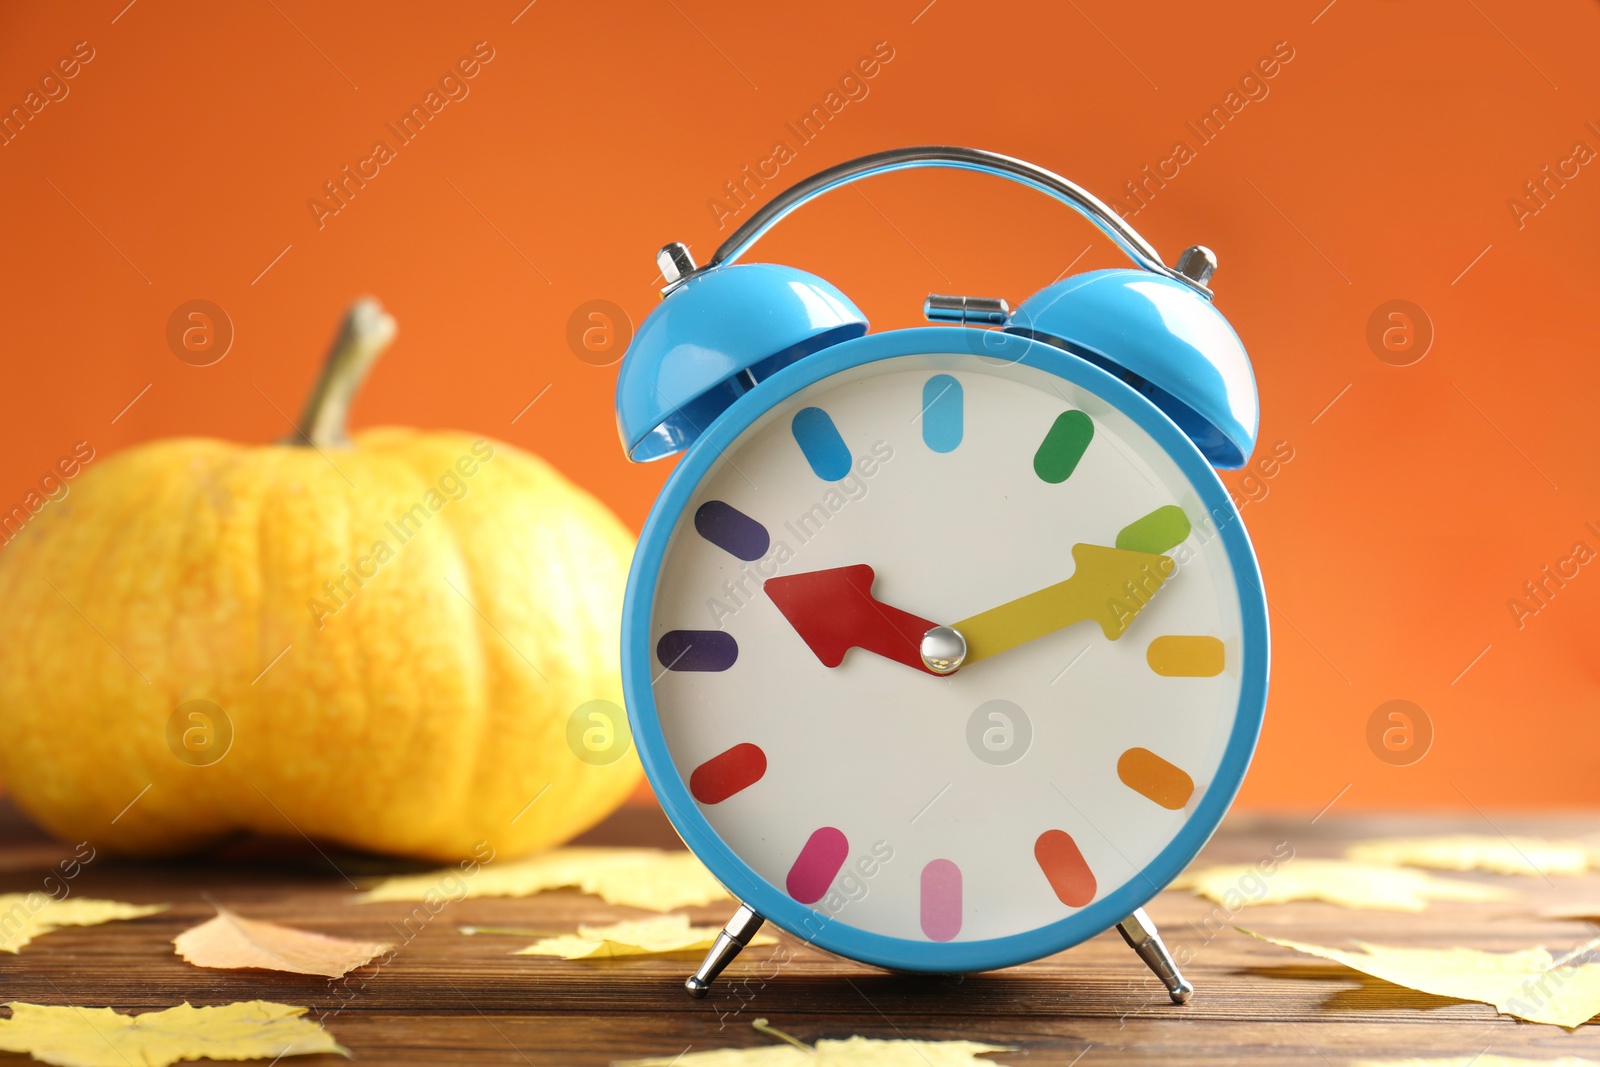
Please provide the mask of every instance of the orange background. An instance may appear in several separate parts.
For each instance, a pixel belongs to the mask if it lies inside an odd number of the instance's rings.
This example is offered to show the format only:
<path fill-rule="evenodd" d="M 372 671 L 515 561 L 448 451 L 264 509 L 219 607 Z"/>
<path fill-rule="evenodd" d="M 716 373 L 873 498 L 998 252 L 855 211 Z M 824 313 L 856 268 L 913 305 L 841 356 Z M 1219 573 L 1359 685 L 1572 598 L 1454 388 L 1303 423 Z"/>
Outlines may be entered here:
<path fill-rule="evenodd" d="M 472 428 L 541 453 L 639 527 L 668 469 L 625 463 L 612 424 L 614 369 L 585 364 L 566 345 L 567 318 L 586 300 L 615 300 L 638 324 L 655 303 L 653 251 L 676 238 L 705 258 L 724 235 L 707 203 L 778 140 L 882 40 L 895 56 L 780 175 L 782 183 L 856 155 L 902 144 L 955 143 L 1001 150 L 1059 171 L 1108 198 L 1161 159 L 1282 40 L 1295 57 L 1133 220 L 1169 258 L 1194 241 L 1218 250 L 1217 300 L 1253 353 L 1262 393 L 1262 443 L 1287 442 L 1295 454 L 1245 509 L 1273 603 L 1275 669 L 1267 726 L 1242 802 L 1258 808 L 1572 806 L 1600 801 L 1600 564 L 1585 567 L 1520 629 L 1506 602 L 1581 539 L 1600 550 L 1600 468 L 1594 435 L 1600 163 L 1586 165 L 1521 226 L 1507 202 L 1581 141 L 1600 150 L 1600 7 L 1587 0 L 1543 4 L 1536 19 L 1508 0 L 1131 5 L 1101 1 L 1009 7 L 955 0 L 766 5 L 700 0 L 409 5 L 115 1 L 75 5 L 8 5 L 0 19 L 0 107 L 17 106 L 56 60 L 87 39 L 96 56 L 1 152 L 5 389 L 0 398 L 0 510 L 9 510 L 81 439 L 103 455 L 158 436 L 201 433 L 265 442 L 286 432 L 347 301 L 372 292 L 397 316 L 402 332 L 357 406 L 357 422 Z M 990 179 L 942 172 L 885 177 L 817 204 L 769 237 L 760 254 L 828 276 L 882 328 L 913 325 L 930 290 L 1021 298 L 1063 272 L 1115 264 L 1114 250 L 1058 204 Z M 469 88 L 320 229 L 307 202 L 378 139 L 480 40 L 495 50 Z M 178 304 L 201 297 L 223 306 L 237 329 L 232 351 L 213 367 L 191 367 L 167 350 L 166 319 Z M 1392 298 L 1421 304 L 1437 335 L 1425 359 L 1401 368 L 1379 360 L 1365 339 L 1368 316 Z M 1398 697 L 1424 708 L 1436 737 L 1419 763 L 1391 767 L 1368 749 L 1367 719 Z"/>

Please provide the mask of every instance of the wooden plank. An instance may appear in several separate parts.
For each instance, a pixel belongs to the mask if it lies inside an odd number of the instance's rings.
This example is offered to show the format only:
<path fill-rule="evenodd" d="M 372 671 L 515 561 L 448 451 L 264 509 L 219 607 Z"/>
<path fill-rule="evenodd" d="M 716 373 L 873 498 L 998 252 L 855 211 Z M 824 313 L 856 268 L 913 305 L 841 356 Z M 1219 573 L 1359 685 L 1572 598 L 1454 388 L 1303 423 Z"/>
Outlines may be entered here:
<path fill-rule="evenodd" d="M 1170 944 L 1193 952 L 1187 972 L 1199 991 L 1189 1005 L 1176 1008 L 1114 933 L 1027 966 L 981 975 L 938 977 L 890 974 L 840 960 L 785 937 L 781 947 L 747 951 L 703 1002 L 681 991 L 694 958 L 587 963 L 508 955 L 525 939 L 459 934 L 462 924 L 558 931 L 638 914 L 568 890 L 520 900 L 455 901 L 431 917 L 404 903 L 354 905 L 351 883 L 417 867 L 287 842 L 251 840 L 206 857 L 161 864 L 95 858 L 71 884 L 74 894 L 173 904 L 170 912 L 133 922 L 58 931 L 1 960 L 6 1000 L 146 1009 L 257 998 L 307 1005 L 363 1063 L 602 1064 L 621 1058 L 767 1043 L 748 1023 L 759 1016 L 805 1040 L 858 1033 L 877 1037 L 966 1038 L 1019 1046 L 1013 1064 L 1342 1064 L 1361 1057 L 1495 1053 L 1600 1058 L 1600 1026 L 1572 1033 L 1498 1016 L 1491 1008 L 1411 992 L 1256 941 L 1232 930 L 1233 923 L 1314 942 L 1347 945 L 1353 938 L 1392 944 L 1510 949 L 1542 944 L 1562 950 L 1595 935 L 1587 924 L 1539 919 L 1536 912 L 1557 902 L 1600 901 L 1600 877 L 1480 879 L 1514 886 L 1521 899 L 1499 904 L 1437 904 L 1421 915 L 1355 912 L 1315 903 L 1228 911 L 1186 893 L 1166 892 L 1148 907 Z M 362 969 L 342 980 L 196 969 L 172 954 L 171 938 L 211 915 L 213 900 L 251 916 L 344 936 L 404 942 L 388 967 Z M 1209 846 L 1201 862 L 1253 862 L 1286 841 L 1297 857 L 1336 856 L 1350 839 L 1411 833 L 1496 832 L 1481 819 L 1325 816 L 1322 820 L 1235 818 Z M 29 830 L 0 810 L 0 893 L 39 890 L 49 865 L 72 851 Z M 677 845 L 668 825 L 654 809 L 628 809 L 584 839 L 585 843 Z M 1497 819 L 1503 832 L 1575 837 L 1591 831 L 1593 818 Z M 697 921 L 720 924 L 731 908 L 691 909 Z"/>

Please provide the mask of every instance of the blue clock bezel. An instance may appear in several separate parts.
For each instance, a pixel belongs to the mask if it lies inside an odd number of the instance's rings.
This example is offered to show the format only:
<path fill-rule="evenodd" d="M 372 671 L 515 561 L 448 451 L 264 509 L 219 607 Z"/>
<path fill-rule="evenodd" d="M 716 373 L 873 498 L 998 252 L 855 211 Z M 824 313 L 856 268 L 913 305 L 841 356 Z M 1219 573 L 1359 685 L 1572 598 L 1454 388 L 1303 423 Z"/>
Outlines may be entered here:
<path fill-rule="evenodd" d="M 1267 607 L 1259 567 L 1241 517 L 1214 469 L 1171 419 L 1127 384 L 1086 360 L 1041 341 L 967 327 L 916 327 L 867 335 L 812 354 L 780 370 L 738 398 L 693 443 L 667 481 L 642 530 L 626 588 L 622 637 L 622 677 L 631 730 L 649 781 L 677 833 L 731 893 L 769 921 L 816 946 L 851 959 L 891 969 L 946 973 L 982 971 L 1027 962 L 1071 947 L 1121 922 L 1180 874 L 1216 830 L 1241 785 L 1254 751 L 1265 710 L 1270 649 Z M 1023 933 L 978 941 L 921 942 L 865 931 L 799 902 L 757 874 L 722 841 L 689 792 L 672 759 L 661 727 L 652 687 L 651 618 L 658 575 L 672 532 L 712 464 L 762 414 L 799 390 L 847 369 L 902 356 L 963 351 L 999 358 L 1045 371 L 1090 391 L 1128 416 L 1170 455 L 1201 498 L 1224 545 L 1238 588 L 1243 631 L 1242 684 L 1237 717 L 1217 771 L 1190 818 L 1166 847 L 1133 878 L 1108 895 L 1058 921 Z"/>

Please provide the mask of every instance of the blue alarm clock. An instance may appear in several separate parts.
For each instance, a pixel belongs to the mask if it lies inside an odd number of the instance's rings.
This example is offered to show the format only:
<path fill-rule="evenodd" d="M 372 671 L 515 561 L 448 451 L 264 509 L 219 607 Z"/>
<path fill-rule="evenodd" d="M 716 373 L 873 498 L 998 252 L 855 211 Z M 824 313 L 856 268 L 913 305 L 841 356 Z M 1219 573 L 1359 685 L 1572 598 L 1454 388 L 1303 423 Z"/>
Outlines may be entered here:
<path fill-rule="evenodd" d="M 1115 926 L 1181 1003 L 1192 991 L 1142 908 L 1196 856 L 1234 799 L 1256 745 L 1267 693 L 1270 631 L 1258 564 L 1239 514 L 1214 469 L 1242 467 L 1255 445 L 1259 399 L 1249 358 L 1207 288 L 1216 258 L 1196 245 L 1169 267 L 1142 237 L 1087 191 L 1039 166 L 977 149 L 924 146 L 878 153 L 819 172 L 771 200 L 699 268 L 681 243 L 662 249 L 663 301 L 642 324 L 621 366 L 616 398 L 621 443 L 634 462 L 682 454 L 644 526 L 628 582 L 622 633 L 623 685 L 633 736 L 652 787 L 683 841 L 742 904 L 687 987 L 699 996 L 766 920 L 831 953 L 884 968 L 949 973 L 1000 968 L 1052 954 Z M 924 311 L 933 326 L 874 333 L 854 303 L 824 279 L 783 265 L 738 262 L 765 230 L 818 194 L 876 174 L 920 167 L 963 168 L 1017 181 L 1076 208 L 1125 251 L 1135 265 L 1059 279 L 1011 310 L 1003 299 L 929 295 Z"/>

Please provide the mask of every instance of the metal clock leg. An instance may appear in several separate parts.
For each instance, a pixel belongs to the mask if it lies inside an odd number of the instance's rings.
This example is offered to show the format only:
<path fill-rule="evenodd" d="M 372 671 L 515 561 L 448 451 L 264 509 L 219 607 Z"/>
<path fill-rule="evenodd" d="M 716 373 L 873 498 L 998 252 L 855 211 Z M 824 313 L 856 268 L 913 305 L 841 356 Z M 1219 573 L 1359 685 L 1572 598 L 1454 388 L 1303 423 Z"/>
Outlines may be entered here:
<path fill-rule="evenodd" d="M 742 904 L 720 933 L 696 972 L 686 980 L 685 986 L 691 997 L 702 998 L 707 994 L 710 984 L 749 942 L 763 924 L 764 918 L 756 913 L 747 905 Z"/>
<path fill-rule="evenodd" d="M 1118 924 L 1117 929 L 1129 946 L 1133 948 L 1165 986 L 1173 1003 L 1182 1004 L 1188 1000 L 1194 988 L 1182 975 L 1154 925 L 1141 907 L 1135 910 L 1129 917 Z"/>

